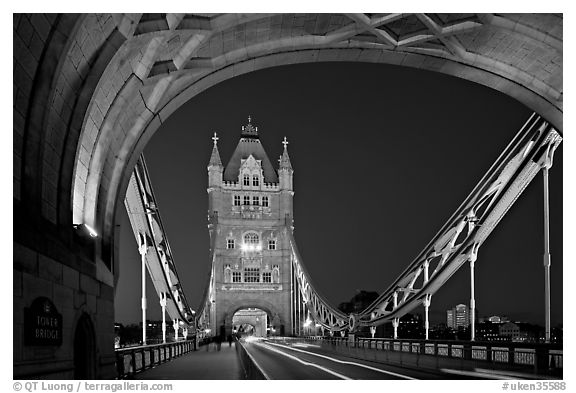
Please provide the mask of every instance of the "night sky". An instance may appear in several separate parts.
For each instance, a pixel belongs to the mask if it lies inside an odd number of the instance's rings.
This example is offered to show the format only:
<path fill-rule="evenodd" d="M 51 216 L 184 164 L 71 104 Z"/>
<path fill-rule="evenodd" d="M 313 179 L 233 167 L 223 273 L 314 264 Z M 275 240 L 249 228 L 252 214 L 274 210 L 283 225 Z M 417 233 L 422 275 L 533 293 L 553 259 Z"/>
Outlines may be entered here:
<path fill-rule="evenodd" d="M 278 67 L 255 72 L 222 82 L 195 97 L 175 112 L 157 132 L 144 151 L 162 217 L 188 301 L 195 309 L 200 303 L 210 272 L 207 223 L 207 167 L 212 147 L 211 135 L 216 131 L 220 138 L 218 146 L 223 163 L 227 163 L 240 137 L 241 127 L 251 115 L 267 154 L 275 167 L 282 150 L 281 141 L 285 135 L 294 172 L 294 201 L 295 235 L 304 263 L 317 290 L 335 306 L 353 297 L 358 290 L 383 292 L 428 243 L 481 178 L 532 112 L 511 98 L 483 86 L 438 73 L 386 65 L 351 63 L 321 63 Z M 479 316 L 508 315 L 512 319 L 544 324 L 543 226 L 542 177 L 540 173 L 481 247 L 476 265 L 476 303 Z M 116 291 L 116 322 L 128 323 L 140 321 L 140 267 L 136 243 L 122 205 L 118 223 L 121 227 L 120 277 Z M 550 174 L 551 240 L 552 326 L 562 323 L 562 145 L 559 145 Z M 469 271 L 467 263 L 433 296 L 430 311 L 431 323 L 445 322 L 445 311 L 460 303 L 469 304 Z M 159 303 L 149 280 L 148 318 L 161 319 Z"/>

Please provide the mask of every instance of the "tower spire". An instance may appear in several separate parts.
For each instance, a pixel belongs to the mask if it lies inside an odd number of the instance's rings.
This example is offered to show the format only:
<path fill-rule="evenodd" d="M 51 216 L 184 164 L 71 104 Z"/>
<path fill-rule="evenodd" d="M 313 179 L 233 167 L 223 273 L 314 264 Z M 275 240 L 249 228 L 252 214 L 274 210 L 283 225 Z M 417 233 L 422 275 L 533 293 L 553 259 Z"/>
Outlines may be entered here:
<path fill-rule="evenodd" d="M 285 139 L 281 142 L 284 146 L 284 148 L 282 156 L 281 156 L 279 162 L 280 160 L 279 168 L 280 170 L 285 169 L 292 170 L 292 168 L 290 160 L 287 149 L 287 145 L 289 144 L 286 137 L 283 138 Z"/>
<path fill-rule="evenodd" d="M 214 132 L 214 136 L 212 138 L 214 144 L 209 164 L 209 167 L 214 166 L 221 167 L 223 166 L 220 157 L 219 152 L 217 146 L 217 142 L 220 138 L 218 137 L 216 132 Z"/>

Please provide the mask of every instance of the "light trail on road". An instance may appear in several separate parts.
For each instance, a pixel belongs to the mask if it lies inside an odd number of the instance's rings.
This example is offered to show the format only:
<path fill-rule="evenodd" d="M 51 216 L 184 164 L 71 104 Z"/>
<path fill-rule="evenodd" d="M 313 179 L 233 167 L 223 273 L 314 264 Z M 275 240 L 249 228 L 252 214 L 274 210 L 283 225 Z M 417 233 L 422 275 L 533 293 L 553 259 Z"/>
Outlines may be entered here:
<path fill-rule="evenodd" d="M 269 350 L 296 361 L 302 364 L 307 366 L 311 366 L 342 379 L 348 380 L 353 379 L 339 373 L 333 371 L 324 367 L 313 363 L 307 362 L 297 357 L 276 349 L 269 345 L 277 345 L 279 344 L 261 343 L 255 343 L 255 345 L 264 347 Z"/>
<path fill-rule="evenodd" d="M 415 378 L 405 375 L 385 370 L 355 362 L 340 360 L 329 356 L 317 354 L 312 352 L 296 348 L 275 343 L 268 343 L 266 344 L 285 348 L 294 351 L 305 353 L 314 356 L 329 360 L 337 363 L 351 365 L 390 375 L 399 378 L 414 380 Z M 260 345 L 265 345 L 264 343 Z"/>

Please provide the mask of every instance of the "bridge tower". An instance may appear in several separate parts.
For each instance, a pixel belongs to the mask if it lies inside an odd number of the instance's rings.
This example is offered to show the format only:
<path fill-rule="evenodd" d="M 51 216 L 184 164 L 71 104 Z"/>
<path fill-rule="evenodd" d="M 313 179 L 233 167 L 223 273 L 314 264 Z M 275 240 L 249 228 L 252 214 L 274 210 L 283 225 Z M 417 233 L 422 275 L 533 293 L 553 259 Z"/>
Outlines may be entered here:
<path fill-rule="evenodd" d="M 293 208 L 293 171 L 287 149 L 288 143 L 284 137 L 284 149 L 276 171 L 265 152 L 256 127 L 248 117 L 248 124 L 242 127 L 241 138 L 227 165 L 223 167 L 217 145 L 218 137 L 214 135 L 214 144 L 208 168 L 209 229 L 212 248 L 212 271 L 207 304 L 209 325 L 215 335 L 221 334 L 229 335 L 232 331 L 232 318 L 239 309 L 257 308 L 266 312 L 272 329 L 278 334 L 292 335 L 292 271 L 289 240 L 286 228 L 292 226 Z"/>

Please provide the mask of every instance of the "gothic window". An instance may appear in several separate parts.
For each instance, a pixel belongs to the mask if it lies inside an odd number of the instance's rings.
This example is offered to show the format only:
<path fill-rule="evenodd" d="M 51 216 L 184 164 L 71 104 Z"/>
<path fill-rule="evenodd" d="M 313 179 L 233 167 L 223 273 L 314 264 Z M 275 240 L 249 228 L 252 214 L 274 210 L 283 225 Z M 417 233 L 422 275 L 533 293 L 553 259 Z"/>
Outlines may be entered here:
<path fill-rule="evenodd" d="M 245 268 L 244 271 L 244 282 L 249 283 L 256 283 L 260 282 L 260 269 L 258 268 Z"/>
<path fill-rule="evenodd" d="M 240 206 L 240 195 L 234 195 L 234 206 Z"/>
<path fill-rule="evenodd" d="M 252 204 L 256 206 L 259 206 L 259 196 L 253 196 L 252 200 Z"/>
<path fill-rule="evenodd" d="M 267 196 L 263 196 L 262 199 L 262 206 L 264 207 L 268 207 L 269 205 L 269 198 Z"/>
<path fill-rule="evenodd" d="M 243 180 L 243 185 L 245 186 L 249 186 L 250 184 L 250 179 L 249 175 L 244 175 Z"/>
<path fill-rule="evenodd" d="M 272 273 L 270 272 L 263 272 L 262 276 L 263 282 L 264 283 L 272 283 Z"/>
<path fill-rule="evenodd" d="M 276 240 L 274 239 L 270 240 L 268 240 L 268 249 L 271 250 L 276 250 Z"/>
<path fill-rule="evenodd" d="M 259 177 L 257 176 L 253 176 L 253 181 L 252 185 L 255 186 L 259 186 Z"/>
<path fill-rule="evenodd" d="M 241 281 L 241 272 L 239 271 L 233 271 L 232 274 L 232 282 L 235 283 L 240 283 Z"/>
<path fill-rule="evenodd" d="M 233 239 L 227 239 L 227 249 L 234 249 L 235 247 L 235 240 Z"/>
<path fill-rule="evenodd" d="M 246 195 L 244 195 L 243 200 L 243 205 L 250 205 L 250 197 Z"/>
<path fill-rule="evenodd" d="M 258 244 L 259 242 L 259 238 L 257 234 L 255 233 L 246 233 L 244 237 L 244 243 L 247 244 Z"/>

